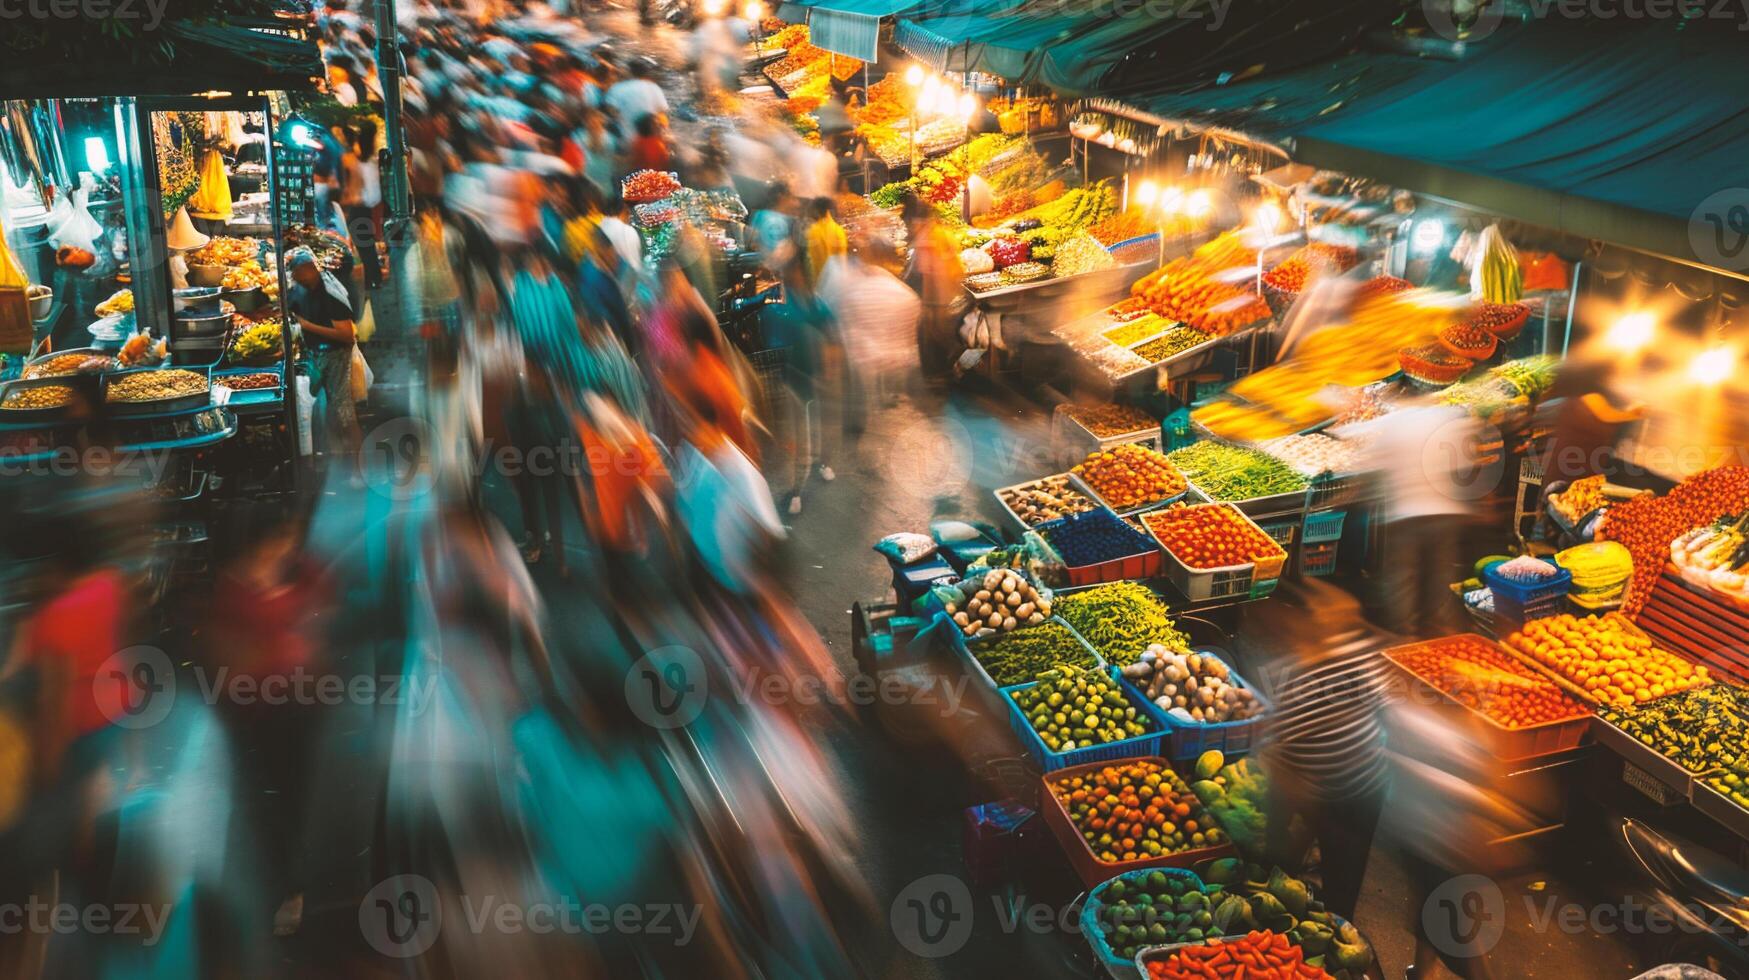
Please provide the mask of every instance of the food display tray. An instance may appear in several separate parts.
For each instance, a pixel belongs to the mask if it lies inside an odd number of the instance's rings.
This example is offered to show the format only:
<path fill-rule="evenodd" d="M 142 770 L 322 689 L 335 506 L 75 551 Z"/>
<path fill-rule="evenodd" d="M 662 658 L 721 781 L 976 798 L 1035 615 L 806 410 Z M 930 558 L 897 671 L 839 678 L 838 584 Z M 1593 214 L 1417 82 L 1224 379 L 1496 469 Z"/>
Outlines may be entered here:
<path fill-rule="evenodd" d="M 1503 761 L 1519 761 L 1570 751 L 1585 743 L 1590 732 L 1593 715 L 1588 708 L 1572 716 L 1518 729 L 1511 729 L 1501 725 L 1493 718 L 1462 703 L 1404 664 L 1399 655 L 1419 649 L 1435 649 L 1459 640 L 1467 640 L 1501 648 L 1501 644 L 1477 634 L 1461 634 L 1437 640 L 1402 645 L 1384 650 L 1385 658 L 1419 689 L 1427 691 L 1443 705 L 1462 711 L 1470 720 L 1472 733 L 1487 747 L 1491 755 Z M 1517 662 L 1522 662 L 1522 657 L 1511 657 Z M 1538 671 L 1538 676 L 1546 677 L 1546 673 Z"/>
<path fill-rule="evenodd" d="M 1050 521 L 1042 521 L 1037 524 L 1028 524 L 1016 512 L 1011 509 L 1003 498 L 1005 492 L 1017 491 L 1036 483 L 1057 477 L 1068 478 L 1069 474 L 1061 473 L 1048 475 L 997 489 L 992 492 L 997 505 L 1012 525 L 1022 533 L 1032 530 Z M 1071 489 L 1085 497 L 1096 506 L 1100 505 L 1098 498 L 1089 496 L 1071 481 Z"/>
<path fill-rule="evenodd" d="M 1104 862 L 1095 856 L 1072 822 L 1065 808 L 1049 787 L 1052 783 L 1101 769 L 1111 763 L 1102 761 L 1065 768 L 1045 775 L 1040 798 L 1040 810 L 1046 823 L 1082 883 L 1089 887 L 1129 871 L 1165 868 L 1190 868 L 1204 860 L 1235 855 L 1236 851 L 1230 842 L 1130 861 Z M 1170 761 L 1159 757 L 1140 757 L 1122 761 L 1149 761 L 1171 771 Z"/>
<path fill-rule="evenodd" d="M 1010 726 L 1026 751 L 1046 773 L 1089 763 L 1103 763 L 1130 758 L 1158 756 L 1169 731 L 1158 711 L 1150 711 L 1153 706 L 1131 685 L 1123 681 L 1116 667 L 1105 666 L 1103 670 L 1107 676 L 1117 681 L 1123 696 L 1154 729 L 1146 734 L 1112 742 L 1087 746 L 1063 752 L 1052 752 L 1032 727 L 1013 696 L 1018 692 L 1036 685 L 1037 681 L 1002 688 L 1000 692 L 1006 708 Z"/>
<path fill-rule="evenodd" d="M 1163 561 L 1157 541 L 1151 536 L 1132 527 L 1138 549 L 1136 553 L 1088 565 L 1063 565 L 1071 587 L 1094 585 L 1124 579 L 1150 578 L 1159 574 L 1163 566 Z M 1055 521 L 1046 522 L 1035 527 L 1043 539 L 1055 550 L 1048 531 L 1055 525 L 1068 519 L 1060 518 Z M 1132 511 L 1120 516 L 1106 507 L 1104 512 L 1121 521 L 1122 517 L 1141 512 Z M 1096 510 L 1085 513 L 1095 514 L 1100 512 Z M 1076 486 L 1084 487 L 1077 479 Z"/>
<path fill-rule="evenodd" d="M 1261 741 L 1263 723 L 1273 706 L 1257 689 L 1243 679 L 1226 659 L 1202 651 L 1198 656 L 1217 660 L 1228 668 L 1230 683 L 1239 688 L 1251 691 L 1263 708 L 1263 712 L 1246 719 L 1223 722 L 1200 722 L 1179 720 L 1150 700 L 1138 686 L 1126 679 L 1124 683 L 1138 691 L 1148 713 L 1166 728 L 1168 734 L 1164 746 L 1164 755 L 1175 762 L 1194 759 L 1205 751 L 1218 750 L 1229 756 L 1238 756 L 1249 752 Z"/>
<path fill-rule="evenodd" d="M 996 683 L 974 654 L 976 649 L 987 645 L 1008 634 L 1002 633 L 980 638 L 967 638 L 947 614 L 943 612 L 937 614 L 939 620 L 945 620 L 944 628 L 950 645 L 963 658 L 972 674 L 989 690 L 999 692 L 1005 687 Z M 1096 649 L 1090 644 L 1065 620 L 1052 615 L 1046 622 L 1064 626 L 1092 655 L 1097 669 L 1104 669 L 1108 666 Z M 1014 632 L 1033 627 L 1022 627 Z"/>
<path fill-rule="evenodd" d="M 1247 563 L 1210 569 L 1192 569 L 1168 549 L 1156 534 L 1151 534 L 1164 557 L 1164 566 L 1168 579 L 1191 601 L 1237 597 L 1260 597 L 1273 589 L 1287 558 L 1285 551 L 1277 557 L 1261 563 Z M 1266 534 L 1256 521 L 1238 510 L 1241 517 L 1261 534 Z M 1261 589 L 1267 583 L 1268 589 Z"/>
<path fill-rule="evenodd" d="M 1204 498 L 1214 502 L 1231 504 L 1247 517 L 1255 521 L 1266 520 L 1271 521 L 1303 515 L 1307 508 L 1308 494 L 1306 489 L 1237 501 L 1220 499 L 1197 483 L 1194 479 L 1187 477 L 1189 482 Z"/>
<path fill-rule="evenodd" d="M 1690 801 L 1697 810 L 1718 822 L 1739 837 L 1749 839 L 1749 812 L 1711 786 L 1702 778 L 1696 777 L 1692 783 Z"/>
<path fill-rule="evenodd" d="M 166 368 L 148 368 L 113 373 L 105 375 L 104 393 L 106 410 L 114 415 L 153 415 L 197 409 L 208 405 L 212 399 L 210 370 L 194 366 L 175 366 L 173 370 L 183 370 L 202 375 L 207 381 L 207 388 L 201 392 L 168 398 L 142 402 L 128 401 L 108 401 L 107 394 L 109 386 L 117 381 L 130 376 Z"/>
<path fill-rule="evenodd" d="M 1597 741 L 1621 756 L 1626 763 L 1642 771 L 1684 798 L 1691 798 L 1701 774 L 1689 770 L 1600 717 L 1594 715 L 1592 722 Z"/>
<path fill-rule="evenodd" d="M 1112 436 L 1099 436 L 1069 413 L 1060 411 L 1054 414 L 1054 421 L 1059 437 L 1068 443 L 1078 446 L 1087 446 L 1089 452 L 1123 444 L 1139 444 L 1157 452 L 1161 451 L 1161 428 L 1160 423 Z"/>
<path fill-rule="evenodd" d="M 38 408 L 10 408 L 0 409 L 0 424 L 37 423 L 58 421 L 66 417 L 69 405 Z M 16 379 L 0 384 L 0 404 L 15 390 L 52 385 L 69 387 L 90 386 L 88 382 L 70 383 L 75 376 L 67 377 L 57 376 L 53 377 L 30 379 Z M 101 375 L 88 375 L 95 383 Z"/>
<path fill-rule="evenodd" d="M 1188 482 L 1185 490 L 1171 497 L 1126 509 L 1120 509 L 1114 506 L 1096 491 L 1078 474 L 1072 472 L 1069 474 L 1071 482 L 1079 492 L 1121 517 L 1128 517 L 1161 508 L 1184 499 L 1190 488 Z"/>

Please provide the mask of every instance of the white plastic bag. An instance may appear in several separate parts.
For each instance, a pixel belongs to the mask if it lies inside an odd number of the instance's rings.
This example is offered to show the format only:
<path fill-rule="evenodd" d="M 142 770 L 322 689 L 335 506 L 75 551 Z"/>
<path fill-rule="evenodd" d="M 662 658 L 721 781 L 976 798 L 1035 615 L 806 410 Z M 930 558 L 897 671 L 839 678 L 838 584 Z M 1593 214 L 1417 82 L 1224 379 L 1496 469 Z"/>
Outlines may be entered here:
<path fill-rule="evenodd" d="M 313 454 L 312 421 L 315 397 L 311 390 L 310 377 L 301 373 L 296 376 L 296 414 L 298 449 L 300 455 L 307 456 Z"/>
<path fill-rule="evenodd" d="M 89 186 L 81 186 L 62 198 L 58 199 L 49 219 L 51 244 L 58 248 L 70 246 L 96 254 L 98 241 L 103 233 L 102 227 L 90 213 L 86 205 L 90 191 Z M 91 180 L 88 174 L 85 181 Z"/>

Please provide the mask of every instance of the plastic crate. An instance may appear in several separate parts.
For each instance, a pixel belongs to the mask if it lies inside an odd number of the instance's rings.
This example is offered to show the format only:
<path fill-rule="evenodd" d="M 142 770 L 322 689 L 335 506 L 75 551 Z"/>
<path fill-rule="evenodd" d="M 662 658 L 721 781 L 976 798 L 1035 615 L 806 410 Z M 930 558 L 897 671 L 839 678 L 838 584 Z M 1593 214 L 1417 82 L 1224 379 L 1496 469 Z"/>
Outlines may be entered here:
<path fill-rule="evenodd" d="M 943 629 L 950 645 L 967 662 L 969 670 L 991 691 L 999 691 L 1010 685 L 998 685 L 974 655 L 976 649 L 994 642 L 1007 634 L 996 634 L 980 639 L 968 640 L 945 613 L 938 613 L 938 622 L 945 622 Z M 1095 664 L 1094 669 L 1105 669 L 1107 664 L 1094 648 L 1066 621 L 1054 616 L 1045 621 L 1063 626 L 1092 654 Z M 1022 627 L 1012 632 L 1018 633 L 1035 627 Z"/>
<path fill-rule="evenodd" d="M 1159 552 L 1164 556 L 1163 565 L 1167 577 L 1189 600 L 1196 601 L 1237 596 L 1255 596 L 1258 587 L 1268 583 L 1262 594 L 1272 591 L 1286 561 L 1286 553 L 1262 561 L 1213 569 L 1190 569 L 1160 543 Z M 1225 506 L 1238 511 L 1245 520 L 1261 532 L 1262 528 L 1231 503 L 1195 506 Z"/>
<path fill-rule="evenodd" d="M 1046 747 L 1021 710 L 1013 695 L 1040 682 L 1016 685 L 1001 689 L 1010 725 L 1027 753 L 1038 762 L 1043 772 L 1053 772 L 1072 766 L 1159 755 L 1168 732 L 1161 714 L 1131 685 L 1124 682 L 1116 668 L 1104 667 L 1106 675 L 1116 680 L 1124 697 L 1155 730 L 1143 735 L 1108 743 L 1083 747 L 1065 752 L 1053 752 Z"/>
<path fill-rule="evenodd" d="M 1101 508 L 1079 515 L 1072 515 L 1038 525 L 1035 529 L 1054 549 L 1055 543 L 1051 541 L 1052 533 L 1083 521 L 1115 523 L 1134 537 L 1137 553 L 1090 565 L 1074 566 L 1065 564 L 1065 573 L 1071 586 L 1093 585 L 1124 579 L 1150 578 L 1159 575 L 1163 566 L 1162 552 L 1155 540 L 1126 524 L 1110 508 Z"/>
<path fill-rule="evenodd" d="M 1137 980 L 1140 976 L 1134 961 L 1116 956 L 1099 925 L 1104 906 L 1103 897 L 1107 888 L 1113 881 L 1122 880 L 1126 882 L 1144 879 L 1148 875 L 1158 871 L 1171 877 L 1178 877 L 1193 883 L 1199 891 L 1206 887 L 1196 872 L 1180 868 L 1153 868 L 1126 872 L 1091 889 L 1083 905 L 1079 922 L 1080 929 L 1096 959 L 1115 980 Z"/>
<path fill-rule="evenodd" d="M 1322 474 L 1312 480 L 1307 493 L 1307 509 L 1312 510 L 1326 510 L 1348 504 L 1363 498 L 1367 476 L 1363 474 Z"/>
<path fill-rule="evenodd" d="M 1089 887 L 1130 871 L 1163 868 L 1190 868 L 1204 860 L 1236 855 L 1236 850 L 1230 842 L 1130 861 L 1106 862 L 1097 858 L 1070 819 L 1066 809 L 1051 790 L 1051 784 L 1076 776 L 1098 771 L 1110 763 L 1098 762 L 1067 768 L 1043 776 L 1039 811 L 1083 885 Z M 1163 757 L 1149 757 L 1144 760 L 1158 764 L 1169 778 L 1182 785 L 1174 788 L 1189 794 L 1188 788 Z M 1194 813 L 1207 814 L 1207 810 L 1198 805 Z"/>
<path fill-rule="evenodd" d="M 1291 549 L 1300 527 L 1299 521 L 1281 521 L 1279 522 L 1259 523 L 1259 527 L 1274 540 L 1285 550 Z"/>
<path fill-rule="evenodd" d="M 1337 564 L 1339 541 L 1325 541 L 1316 543 L 1308 542 L 1302 548 L 1300 558 L 1300 572 L 1302 576 L 1316 577 L 1327 576 L 1334 572 Z"/>
<path fill-rule="evenodd" d="M 1272 709 L 1272 704 L 1255 688 L 1244 680 L 1222 657 L 1212 657 L 1228 667 L 1229 682 L 1242 689 L 1251 690 L 1263 709 L 1261 713 L 1245 720 L 1211 723 L 1200 723 L 1173 718 L 1167 711 L 1142 696 L 1145 709 L 1167 732 L 1164 748 L 1165 757 L 1175 761 L 1189 761 L 1211 749 L 1219 750 L 1232 757 L 1250 752 L 1260 739 L 1263 721 Z M 1203 658 L 1212 654 L 1200 653 Z"/>
<path fill-rule="evenodd" d="M 1308 544 L 1332 542 L 1338 541 L 1342 536 L 1346 511 L 1331 511 L 1309 512 L 1305 519 L 1301 536 L 1303 542 Z"/>
<path fill-rule="evenodd" d="M 1485 643 L 1500 649 L 1500 644 L 1477 634 L 1462 635 L 1391 648 L 1384 652 L 1385 657 L 1416 686 L 1429 692 L 1441 703 L 1460 710 L 1470 719 L 1473 733 L 1496 759 L 1515 762 L 1569 751 L 1585 743 L 1591 728 L 1592 711 L 1582 701 L 1571 717 L 1515 729 L 1504 727 L 1492 718 L 1463 704 L 1405 665 L 1398 657 L 1399 653 L 1424 648 L 1434 649 L 1462 640 Z M 1508 651 L 1502 651 L 1513 661 L 1523 663 Z M 1533 671 L 1539 678 L 1546 679 L 1546 675 Z"/>
<path fill-rule="evenodd" d="M 1484 569 L 1484 579 L 1495 596 L 1496 609 L 1500 610 L 1502 602 L 1518 608 L 1527 608 L 1536 604 L 1539 600 L 1558 599 L 1569 591 L 1572 579 L 1571 573 L 1552 562 L 1547 563 L 1557 571 L 1555 575 L 1546 580 L 1533 585 L 1522 584 L 1500 576 L 1494 566 Z"/>
<path fill-rule="evenodd" d="M 1258 580 L 1254 579 L 1248 594 L 1249 598 L 1253 600 L 1264 598 L 1273 592 L 1279 584 L 1279 577 L 1270 579 Z"/>

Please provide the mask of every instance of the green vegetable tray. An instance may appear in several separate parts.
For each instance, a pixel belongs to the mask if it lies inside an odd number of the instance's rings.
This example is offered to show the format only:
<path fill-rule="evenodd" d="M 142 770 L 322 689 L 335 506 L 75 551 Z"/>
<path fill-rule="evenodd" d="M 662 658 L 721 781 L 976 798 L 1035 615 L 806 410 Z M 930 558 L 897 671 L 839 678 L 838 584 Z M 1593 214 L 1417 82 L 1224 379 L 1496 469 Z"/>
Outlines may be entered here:
<path fill-rule="evenodd" d="M 1004 687 L 1000 691 L 1008 713 L 1010 726 L 1028 754 L 1038 762 L 1042 771 L 1047 773 L 1087 763 L 1101 763 L 1130 758 L 1158 756 L 1168 731 L 1162 723 L 1159 712 L 1130 684 L 1123 679 L 1117 669 L 1102 664 L 1101 669 L 1118 684 L 1119 690 L 1140 719 L 1154 729 L 1146 734 L 1112 742 L 1082 747 L 1064 752 L 1053 752 L 1044 744 L 1015 699 L 1015 692 L 1037 685 L 1038 681 Z"/>
<path fill-rule="evenodd" d="M 1144 869 L 1124 873 L 1102 883 L 1090 890 L 1083 904 L 1079 926 L 1095 957 L 1114 980 L 1137 980 L 1140 976 L 1135 961 L 1125 959 L 1115 954 L 1098 925 L 1104 908 L 1103 896 L 1113 881 L 1122 880 L 1128 882 L 1142 879 L 1156 871 L 1193 882 L 1198 890 L 1204 889 L 1204 883 L 1195 872 L 1180 868 Z"/>
<path fill-rule="evenodd" d="M 938 623 L 947 632 L 949 645 L 966 661 L 969 670 L 991 691 L 1000 691 L 1017 685 L 998 685 L 975 655 L 975 650 L 995 642 L 1004 637 L 1037 627 L 1022 627 L 1009 633 L 1001 633 L 978 639 L 968 639 L 947 614 L 938 612 Z M 1098 652 L 1065 621 L 1053 615 L 1044 623 L 1056 623 L 1068 630 L 1093 658 L 1097 669 L 1104 669 L 1107 665 Z"/>
<path fill-rule="evenodd" d="M 1130 871 L 1166 868 L 1190 868 L 1205 860 L 1237 855 L 1237 851 L 1230 842 L 1128 861 L 1108 862 L 1100 860 L 1092 851 L 1072 822 L 1066 809 L 1050 788 L 1051 783 L 1104 768 L 1109 762 L 1095 762 L 1071 767 L 1046 774 L 1041 792 L 1040 809 L 1046 825 L 1055 837 L 1083 885 L 1090 887 Z M 1165 759 L 1157 756 L 1123 761 L 1149 761 L 1157 764 L 1178 782 L 1183 782 Z M 1199 805 L 1196 811 L 1207 816 L 1207 811 Z"/>

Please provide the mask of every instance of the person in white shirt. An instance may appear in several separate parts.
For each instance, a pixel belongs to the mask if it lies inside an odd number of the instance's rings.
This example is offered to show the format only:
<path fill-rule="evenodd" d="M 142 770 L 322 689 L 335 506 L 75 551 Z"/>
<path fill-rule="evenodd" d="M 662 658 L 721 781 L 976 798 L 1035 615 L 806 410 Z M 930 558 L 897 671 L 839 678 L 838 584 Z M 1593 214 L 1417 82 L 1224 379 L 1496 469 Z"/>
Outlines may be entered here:
<path fill-rule="evenodd" d="M 642 268 L 643 260 L 641 240 L 636 230 L 625 220 L 627 206 L 623 199 L 616 197 L 608 213 L 604 215 L 599 224 L 600 228 L 619 255 L 634 269 Z"/>
<path fill-rule="evenodd" d="M 614 83 L 609 89 L 605 98 L 606 105 L 615 114 L 622 137 L 629 136 L 637 120 L 645 115 L 666 116 L 670 109 L 664 92 L 650 77 L 651 71 L 647 63 L 640 60 L 632 64 L 630 77 Z"/>
<path fill-rule="evenodd" d="M 916 332 L 922 309 L 919 297 L 909 286 L 870 258 L 892 252 L 892 245 L 876 240 L 863 240 L 853 252 L 827 260 L 821 276 L 817 295 L 834 315 L 845 351 L 846 387 L 842 418 L 846 434 L 860 434 L 872 398 L 890 399 L 912 377 L 919 373 Z"/>

